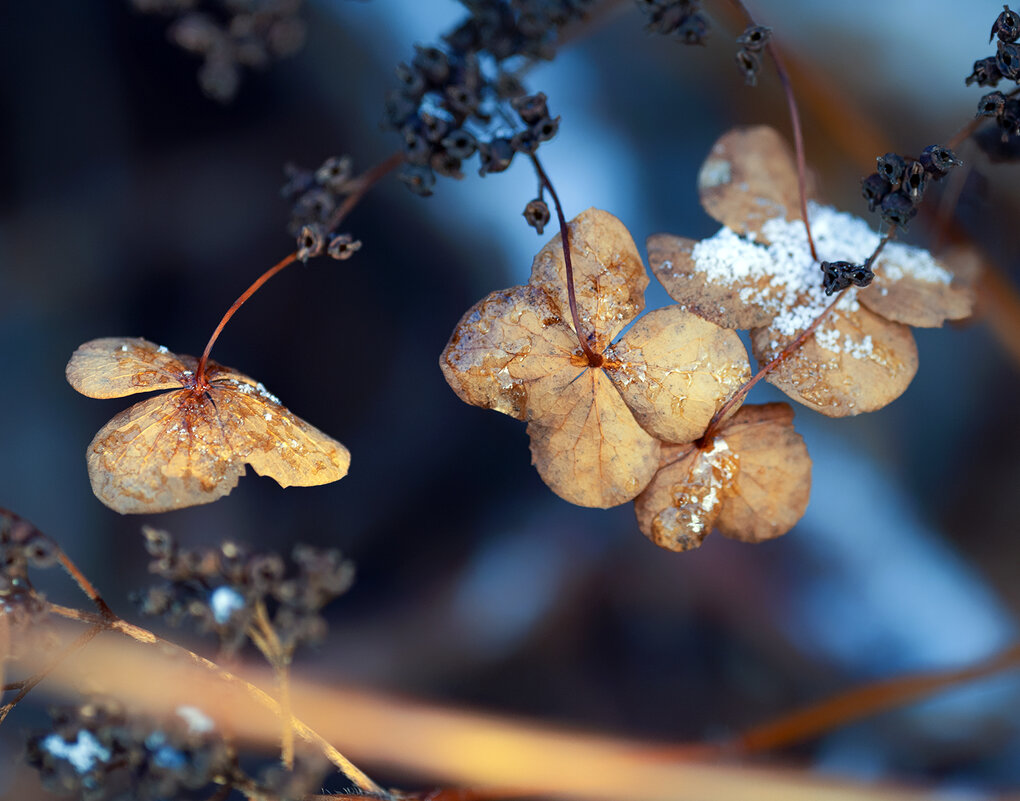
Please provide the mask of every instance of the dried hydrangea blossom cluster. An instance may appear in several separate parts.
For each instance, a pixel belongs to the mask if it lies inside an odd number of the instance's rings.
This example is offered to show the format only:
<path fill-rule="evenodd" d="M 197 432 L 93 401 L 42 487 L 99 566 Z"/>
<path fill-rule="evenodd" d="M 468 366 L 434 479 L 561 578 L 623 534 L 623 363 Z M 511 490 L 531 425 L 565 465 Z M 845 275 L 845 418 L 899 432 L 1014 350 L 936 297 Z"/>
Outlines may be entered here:
<path fill-rule="evenodd" d="M 51 710 L 52 730 L 31 736 L 27 742 L 27 762 L 40 773 L 44 785 L 49 791 L 91 799 L 109 798 L 121 792 L 138 799 L 184 798 L 203 788 L 231 786 L 237 774 L 236 757 L 210 719 L 197 708 L 182 706 L 173 717 L 161 722 L 130 717 L 119 703 L 110 699 L 87 700 L 77 706 Z"/>
<path fill-rule="evenodd" d="M 203 363 L 190 356 L 179 356 L 142 338 L 117 338 L 95 339 L 78 347 L 67 364 L 66 377 L 71 386 L 85 396 L 106 399 L 159 390 L 169 390 L 120 412 L 98 432 L 87 449 L 87 464 L 93 491 L 104 504 L 121 513 L 146 513 L 166 511 L 214 501 L 230 492 L 249 464 L 258 474 L 271 476 L 282 486 L 315 486 L 338 480 L 347 474 L 351 456 L 343 445 L 291 413 L 260 383 L 238 372 L 210 361 Z"/>
<path fill-rule="evenodd" d="M 568 310 L 569 296 L 558 237 L 536 256 L 529 284 L 490 294 L 464 315 L 441 356 L 441 367 L 452 388 L 464 401 L 527 420 L 533 460 L 542 478 L 560 496 L 579 505 L 605 507 L 635 499 L 641 530 L 659 545 L 678 551 L 697 546 L 714 527 L 727 536 L 754 542 L 783 534 L 804 514 L 810 485 L 810 461 L 786 403 L 739 408 L 749 371 L 746 354 L 730 329 L 750 329 L 755 359 L 767 364 L 816 321 L 828 305 L 821 275 L 842 259 L 848 264 L 868 263 L 881 240 L 863 221 L 813 202 L 808 208 L 819 259 L 812 259 L 804 223 L 798 218 L 799 190 L 792 154 L 775 131 L 763 127 L 731 130 L 718 141 L 698 176 L 703 206 L 726 227 L 702 243 L 663 234 L 648 239 L 650 268 L 678 304 L 640 316 L 647 276 L 628 233 L 614 216 L 595 210 L 586 211 L 569 225 L 579 323 L 596 358 L 584 356 Z M 890 242 L 874 266 L 874 282 L 865 290 L 847 276 L 833 311 L 800 348 L 778 363 L 766 378 L 795 400 L 832 417 L 881 409 L 904 391 L 917 369 L 917 352 L 908 326 L 934 326 L 970 314 L 972 293 L 924 250 Z M 633 328 L 614 342 L 621 329 L 636 319 Z"/>
<path fill-rule="evenodd" d="M 568 23 L 583 17 L 593 0 L 463 0 L 470 14 L 455 30 L 445 36 L 442 46 L 418 46 L 410 64 L 401 64 L 396 71 L 401 87 L 387 95 L 385 125 L 401 134 L 406 163 L 399 176 L 411 190 L 420 195 L 430 195 L 437 175 L 462 178 L 462 162 L 478 153 L 481 175 L 507 170 L 516 154 L 534 155 L 539 145 L 555 136 L 560 120 L 549 113 L 544 94 L 528 95 L 514 72 L 529 60 L 552 58 L 560 30 Z"/>
<path fill-rule="evenodd" d="M 878 211 L 882 220 L 890 225 L 906 228 L 915 215 L 930 182 L 941 180 L 953 168 L 963 164 L 952 151 L 943 146 L 932 145 L 925 148 L 918 159 L 906 158 L 895 153 L 888 153 L 877 158 L 877 171 L 862 180 L 862 193 L 869 206 L 869 211 Z"/>
<path fill-rule="evenodd" d="M 976 114 L 977 118 L 993 118 L 997 124 L 994 128 L 986 126 L 977 132 L 973 138 L 984 154 L 992 161 L 1013 161 L 1020 157 L 1020 101 L 1016 98 L 1020 89 L 1014 87 L 1011 92 L 993 91 L 981 97 Z M 996 54 L 974 62 L 972 73 L 966 78 L 966 84 L 996 87 L 1004 79 L 1020 85 L 1020 15 L 1006 5 L 992 25 L 989 41 L 996 40 Z"/>
<path fill-rule="evenodd" d="M 317 643 L 325 637 L 326 623 L 320 612 L 325 606 L 348 590 L 354 580 L 354 566 L 336 550 L 297 545 L 292 552 L 290 569 L 282 557 L 274 553 L 253 552 L 234 542 L 224 542 L 218 547 L 182 548 L 168 532 L 147 527 L 143 529 L 147 550 L 153 558 L 148 570 L 164 581 L 150 589 L 141 597 L 142 611 L 146 614 L 162 616 L 173 625 L 192 623 L 199 631 L 216 633 L 223 651 L 233 654 L 255 633 L 257 639 L 261 619 L 271 627 L 283 651 L 291 655 L 299 645 Z"/>
<path fill-rule="evenodd" d="M 305 24 L 298 16 L 303 0 L 131 0 L 132 7 L 143 13 L 158 14 L 174 18 L 167 31 L 168 39 L 181 48 L 203 59 L 197 76 L 202 90 L 209 97 L 220 102 L 228 102 L 234 98 L 239 88 L 244 68 L 265 69 L 274 61 L 290 56 L 301 48 L 305 39 Z"/>
<path fill-rule="evenodd" d="M 361 248 L 362 243 L 347 233 L 333 234 L 330 229 L 332 220 L 343 200 L 361 188 L 359 178 L 353 176 L 351 157 L 328 157 L 317 170 L 306 170 L 290 163 L 284 166 L 287 182 L 281 189 L 282 196 L 293 203 L 287 230 L 297 241 L 297 256 L 302 262 L 326 252 L 333 259 L 346 260 Z"/>
<path fill-rule="evenodd" d="M 22 630 L 29 626 L 37 626 L 47 618 L 47 605 L 45 599 L 32 585 L 28 572 L 29 568 L 49 568 L 57 563 L 56 553 L 51 541 L 30 523 L 17 515 L 4 509 L 0 509 L 0 615 L 6 628 L 11 631 Z M 22 638 L 14 637 L 10 642 L 16 649 L 7 656 L 17 659 L 17 649 Z"/>

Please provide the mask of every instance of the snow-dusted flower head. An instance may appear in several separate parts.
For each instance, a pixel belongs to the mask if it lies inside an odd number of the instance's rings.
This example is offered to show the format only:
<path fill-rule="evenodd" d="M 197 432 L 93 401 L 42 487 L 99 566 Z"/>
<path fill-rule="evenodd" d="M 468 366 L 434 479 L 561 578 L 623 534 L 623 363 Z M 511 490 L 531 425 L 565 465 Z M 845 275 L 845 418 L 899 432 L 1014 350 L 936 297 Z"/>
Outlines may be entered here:
<path fill-rule="evenodd" d="M 776 131 L 767 127 L 737 128 L 724 135 L 714 146 L 699 175 L 699 193 L 706 211 L 725 226 L 716 235 L 700 242 L 664 234 L 648 238 L 650 268 L 676 302 L 722 327 L 751 330 L 753 354 L 760 363 L 769 362 L 813 322 L 830 302 L 822 288 L 821 261 L 865 262 L 881 239 L 862 219 L 810 201 L 808 214 L 819 259 L 813 260 L 800 210 L 795 162 L 788 147 Z M 917 370 L 917 350 L 909 326 L 930 327 L 971 314 L 972 293 L 925 250 L 890 241 L 873 266 L 875 280 L 868 288 L 850 287 L 814 335 L 772 371 L 766 379 L 795 400 L 826 415 L 838 417 L 876 410 L 890 403 L 906 389 Z"/>

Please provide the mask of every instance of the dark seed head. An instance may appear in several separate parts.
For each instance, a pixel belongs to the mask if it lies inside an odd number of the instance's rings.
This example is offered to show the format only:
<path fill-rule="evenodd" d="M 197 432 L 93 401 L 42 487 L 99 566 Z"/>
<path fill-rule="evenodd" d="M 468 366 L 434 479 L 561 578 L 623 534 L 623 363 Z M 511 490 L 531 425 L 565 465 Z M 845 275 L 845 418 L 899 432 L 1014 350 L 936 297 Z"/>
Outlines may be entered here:
<path fill-rule="evenodd" d="M 349 258 L 363 246 L 360 240 L 353 240 L 352 235 L 344 233 L 335 237 L 330 241 L 327 252 L 330 257 L 337 260 L 345 260 Z"/>
<path fill-rule="evenodd" d="M 902 180 L 900 188 L 901 190 L 915 206 L 920 203 L 927 185 L 926 171 L 923 165 L 917 161 L 911 161 L 907 167 Z"/>
<path fill-rule="evenodd" d="M 991 56 L 974 62 L 972 74 L 966 78 L 965 84 L 969 85 L 976 82 L 978 86 L 996 85 L 1003 76 L 999 69 L 998 62 L 996 56 Z"/>
<path fill-rule="evenodd" d="M 1006 101 L 1005 95 L 999 91 L 995 91 L 985 95 L 980 99 L 976 116 L 995 117 L 1001 116 L 1004 112 Z"/>
<path fill-rule="evenodd" d="M 351 177 L 352 165 L 350 157 L 329 157 L 318 169 L 314 175 L 317 182 L 334 192 L 341 192 Z"/>
<path fill-rule="evenodd" d="M 1020 15 L 1009 9 L 1008 5 L 1004 5 L 1004 10 L 997 18 L 992 27 L 989 42 L 997 35 L 1002 42 L 1011 43 L 1015 42 L 1020 36 Z"/>
<path fill-rule="evenodd" d="M 906 194 L 901 191 L 890 192 L 883 200 L 880 213 L 883 220 L 889 224 L 906 228 L 909 222 L 917 213 L 917 209 Z"/>
<path fill-rule="evenodd" d="M 996 57 L 996 65 L 1001 75 L 1011 80 L 1015 80 L 1020 79 L 1020 49 L 1017 45 L 999 41 Z"/>
<path fill-rule="evenodd" d="M 901 180 L 906 168 L 906 162 L 904 158 L 895 153 L 887 153 L 877 159 L 877 165 L 878 173 L 893 185 L 897 185 Z"/>
<path fill-rule="evenodd" d="M 772 29 L 765 26 L 749 26 L 744 31 L 736 40 L 744 49 L 752 51 L 760 51 L 767 45 L 771 38 Z"/>
<path fill-rule="evenodd" d="M 745 49 L 741 49 L 736 55 L 736 62 L 739 70 L 744 77 L 745 81 L 748 85 L 755 86 L 757 82 L 757 76 L 761 66 L 760 59 L 758 53 Z"/>
<path fill-rule="evenodd" d="M 536 229 L 539 236 L 543 233 L 545 225 L 550 221 L 550 212 L 546 203 L 540 198 L 536 198 L 528 203 L 523 213 L 528 225 Z"/>
<path fill-rule="evenodd" d="M 422 165 L 414 164 L 408 164 L 403 168 L 398 177 L 413 192 L 421 196 L 428 196 L 432 194 L 432 189 L 435 183 L 435 175 L 430 168 Z"/>
<path fill-rule="evenodd" d="M 479 171 L 480 175 L 505 171 L 511 164 L 514 153 L 510 140 L 504 137 L 495 138 L 489 143 L 480 147 L 481 167 Z"/>
<path fill-rule="evenodd" d="M 888 181 L 880 174 L 876 171 L 862 180 L 862 195 L 868 203 L 869 211 L 874 211 L 881 203 L 883 199 L 892 189 L 892 184 Z"/>
<path fill-rule="evenodd" d="M 549 116 L 547 105 L 547 99 L 545 94 L 540 92 L 536 94 L 519 97 L 511 101 L 511 104 L 526 124 L 531 125 L 544 118 Z"/>
<path fill-rule="evenodd" d="M 316 223 L 311 223 L 303 226 L 297 238 L 297 257 L 302 261 L 306 261 L 310 258 L 320 255 L 323 251 L 325 244 L 325 233 L 322 226 Z"/>
<path fill-rule="evenodd" d="M 920 163 L 929 176 L 937 180 L 943 177 L 953 167 L 962 165 L 962 161 L 949 149 L 939 145 L 930 145 L 923 150 L 920 157 Z"/>
<path fill-rule="evenodd" d="M 468 131 L 464 129 L 454 129 L 441 142 L 442 146 L 451 157 L 459 159 L 465 159 L 473 155 L 477 147 L 477 142 L 474 136 Z"/>
<path fill-rule="evenodd" d="M 536 139 L 540 142 L 552 139 L 556 134 L 558 130 L 560 122 L 560 116 L 555 118 L 545 117 L 538 120 L 532 124 L 531 129 Z"/>

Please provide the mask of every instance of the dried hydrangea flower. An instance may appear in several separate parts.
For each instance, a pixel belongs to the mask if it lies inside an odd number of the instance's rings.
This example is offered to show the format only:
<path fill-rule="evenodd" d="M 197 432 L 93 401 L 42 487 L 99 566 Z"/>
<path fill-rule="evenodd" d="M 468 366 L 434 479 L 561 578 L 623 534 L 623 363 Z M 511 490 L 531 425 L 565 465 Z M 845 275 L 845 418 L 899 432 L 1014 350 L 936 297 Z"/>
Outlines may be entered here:
<path fill-rule="evenodd" d="M 746 542 L 758 542 L 780 536 L 792 528 L 805 512 L 810 494 L 811 462 L 802 439 L 793 429 L 793 409 L 786 403 L 744 406 L 703 449 L 695 444 L 663 446 L 659 471 L 634 504 L 641 531 L 659 546 L 678 552 L 698 547 L 714 527 L 726 536 Z"/>
<path fill-rule="evenodd" d="M 728 396 L 750 377 L 746 354 L 737 336 L 674 306 L 647 313 L 621 339 L 613 340 L 642 310 L 648 276 L 630 234 L 619 220 L 604 211 L 588 209 L 569 224 L 575 292 L 580 324 L 585 330 L 595 362 L 583 354 L 571 318 L 561 238 L 558 233 L 535 257 L 529 284 L 491 293 L 463 316 L 439 360 L 447 381 L 463 401 L 527 420 L 534 464 L 545 482 L 560 496 L 577 505 L 607 508 L 633 499 L 648 483 L 658 466 L 660 441 L 687 442 L 699 437 Z"/>
<path fill-rule="evenodd" d="M 772 360 L 829 305 L 820 280 L 820 261 L 865 263 L 880 240 L 863 220 L 810 201 L 809 215 L 819 260 L 812 259 L 803 222 L 799 219 L 799 197 L 794 158 L 780 136 L 768 127 L 734 129 L 717 141 L 698 178 L 703 206 L 726 227 L 702 242 L 661 234 L 648 238 L 650 268 L 672 297 L 689 310 L 726 328 L 751 329 L 754 356 L 761 364 Z M 868 288 L 850 287 L 814 335 L 766 378 L 793 399 L 829 416 L 845 416 L 879 409 L 901 395 L 917 370 L 917 351 L 909 326 L 929 327 L 970 316 L 973 300 L 971 291 L 923 249 L 889 242 L 874 265 L 875 279 Z"/>

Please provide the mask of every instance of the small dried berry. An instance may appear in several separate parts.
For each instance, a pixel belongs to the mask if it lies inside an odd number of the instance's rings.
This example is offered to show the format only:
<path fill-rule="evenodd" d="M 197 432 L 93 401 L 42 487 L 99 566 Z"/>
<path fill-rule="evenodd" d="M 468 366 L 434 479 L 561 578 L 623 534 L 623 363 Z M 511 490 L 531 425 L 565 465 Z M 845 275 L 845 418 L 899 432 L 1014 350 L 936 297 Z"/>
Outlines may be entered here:
<path fill-rule="evenodd" d="M 442 85 L 448 78 L 450 74 L 450 63 L 447 55 L 437 48 L 433 47 L 424 47 L 416 45 L 416 55 L 413 61 L 413 65 L 432 85 Z"/>
<path fill-rule="evenodd" d="M 996 66 L 1003 77 L 1012 80 L 1016 80 L 1020 79 L 1020 49 L 1017 45 L 999 41 L 996 57 Z"/>
<path fill-rule="evenodd" d="M 962 166 L 962 162 L 950 149 L 937 145 L 930 145 L 923 150 L 920 157 L 920 163 L 928 175 L 937 180 L 942 178 L 951 169 L 956 166 Z"/>
<path fill-rule="evenodd" d="M 895 185 L 899 184 L 906 169 L 906 160 L 902 157 L 895 153 L 887 153 L 877 159 L 877 163 L 878 173 L 887 180 L 890 184 Z"/>
<path fill-rule="evenodd" d="M 926 172 L 923 165 L 917 161 L 912 161 L 908 164 L 902 179 L 900 189 L 915 206 L 920 203 L 927 186 Z"/>
<path fill-rule="evenodd" d="M 736 55 L 736 62 L 739 70 L 744 77 L 747 84 L 751 86 L 755 86 L 757 82 L 757 77 L 761 67 L 761 62 L 758 53 L 744 49 L 741 49 Z"/>
<path fill-rule="evenodd" d="M 350 234 L 340 234 L 331 240 L 327 249 L 327 253 L 331 258 L 339 260 L 345 260 L 349 258 L 363 246 L 360 240 L 354 240 Z"/>
<path fill-rule="evenodd" d="M 538 120 L 532 124 L 531 129 L 536 139 L 540 142 L 552 139 L 558 131 L 561 117 L 557 116 L 556 118 L 545 117 Z"/>
<path fill-rule="evenodd" d="M 545 94 L 540 92 L 534 95 L 529 95 L 513 99 L 510 103 L 526 124 L 532 125 L 540 120 L 549 116 L 547 104 L 547 98 Z"/>
<path fill-rule="evenodd" d="M 325 245 L 325 232 L 322 226 L 316 223 L 311 223 L 303 226 L 297 238 L 297 258 L 302 261 L 306 261 L 310 258 L 318 256 L 323 252 Z"/>
<path fill-rule="evenodd" d="M 875 277 L 873 271 L 867 266 L 844 261 L 826 262 L 820 263 L 820 268 L 823 272 L 823 288 L 827 296 L 853 285 L 860 287 L 867 287 Z"/>
<path fill-rule="evenodd" d="M 539 235 L 543 234 L 545 225 L 549 223 L 551 217 L 548 205 L 540 198 L 536 198 L 528 203 L 523 213 L 528 225 L 536 229 Z"/>
<path fill-rule="evenodd" d="M 764 26 L 753 25 L 746 28 L 742 34 L 736 40 L 744 49 L 757 52 L 763 49 L 770 41 L 772 32 L 771 28 Z"/>
<path fill-rule="evenodd" d="M 474 136 L 468 131 L 462 128 L 451 131 L 441 142 L 442 146 L 450 156 L 460 159 L 465 159 L 473 155 L 477 148 L 477 142 Z"/>
<path fill-rule="evenodd" d="M 489 143 L 480 147 L 481 166 L 479 171 L 480 175 L 505 171 L 511 164 L 514 154 L 510 140 L 504 137 L 495 138 Z"/>
<path fill-rule="evenodd" d="M 998 117 L 1002 115 L 1005 109 L 1006 103 L 1006 96 L 1000 91 L 995 91 L 985 95 L 980 99 L 976 116 L 994 117 Z"/>
<path fill-rule="evenodd" d="M 1016 41 L 1020 36 L 1020 15 L 1010 9 L 1008 5 L 1003 5 L 1004 11 L 1000 13 L 992 27 L 989 40 L 990 43 L 996 35 L 1001 42 L 1012 43 Z"/>
<path fill-rule="evenodd" d="M 882 219 L 889 224 L 906 228 L 909 222 L 917 213 L 917 209 L 908 196 L 900 190 L 888 194 L 881 203 L 880 212 Z"/>
<path fill-rule="evenodd" d="M 862 195 L 868 203 L 869 211 L 875 211 L 876 207 L 880 205 L 883 199 L 893 188 L 891 183 L 876 171 L 862 180 Z"/>
<path fill-rule="evenodd" d="M 973 83 L 977 83 L 977 86 L 996 85 L 1003 76 L 999 68 L 996 56 L 991 56 L 974 62 L 972 74 L 967 77 L 965 82 L 968 86 Z"/>

